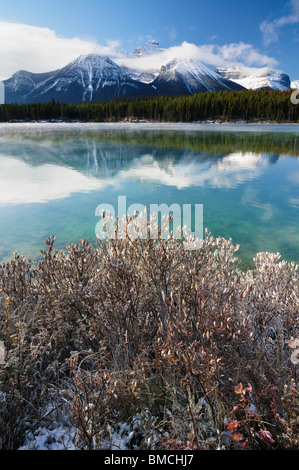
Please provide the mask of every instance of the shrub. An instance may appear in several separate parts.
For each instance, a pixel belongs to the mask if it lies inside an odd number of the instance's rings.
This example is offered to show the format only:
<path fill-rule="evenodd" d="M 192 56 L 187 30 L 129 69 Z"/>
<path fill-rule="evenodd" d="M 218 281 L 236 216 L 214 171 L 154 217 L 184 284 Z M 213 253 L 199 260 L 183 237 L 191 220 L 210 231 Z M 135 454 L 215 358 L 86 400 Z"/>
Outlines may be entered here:
<path fill-rule="evenodd" d="M 0 371 L 1 394 L 0 433 L 3 450 L 19 448 L 28 434 L 43 424 L 48 426 L 53 410 L 63 410 L 77 430 L 76 448 L 95 449 L 113 447 L 112 433 L 124 422 L 129 430 L 125 441 L 128 448 L 228 449 L 298 448 L 298 367 L 291 362 L 290 341 L 298 337 L 299 287 L 298 266 L 281 260 L 278 254 L 258 253 L 255 259 L 255 269 L 243 273 L 238 266 L 237 249 L 229 239 L 214 238 L 208 231 L 196 250 L 186 250 L 186 243 L 197 242 L 187 237 L 183 241 L 175 239 L 171 233 L 165 240 L 162 229 L 159 240 L 139 239 L 129 231 L 130 218 L 123 227 L 128 235 L 123 239 L 109 239 L 94 246 L 86 240 L 68 247 L 62 253 L 55 250 L 54 237 L 49 239 L 41 260 L 34 263 L 16 254 L 14 259 L 0 267 L 1 336 L 6 348 L 6 360 Z M 134 231 L 148 230 L 150 221 L 138 217 Z M 105 224 L 107 232 L 110 226 L 108 217 Z"/>

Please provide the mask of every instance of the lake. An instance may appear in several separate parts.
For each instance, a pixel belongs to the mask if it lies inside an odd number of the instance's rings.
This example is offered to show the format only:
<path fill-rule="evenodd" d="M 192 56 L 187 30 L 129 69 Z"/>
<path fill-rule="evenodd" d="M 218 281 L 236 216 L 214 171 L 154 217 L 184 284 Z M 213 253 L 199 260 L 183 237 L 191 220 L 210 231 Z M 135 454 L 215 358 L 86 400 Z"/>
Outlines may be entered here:
<path fill-rule="evenodd" d="M 192 125 L 124 124 L 57 124 L 35 123 L 31 124 L 0 124 L 0 263 L 10 259 L 15 251 L 33 259 L 38 258 L 48 236 L 56 234 L 56 247 L 60 249 L 83 238 L 96 241 L 95 228 L 99 218 L 95 216 L 96 207 L 104 202 L 117 208 L 118 196 L 126 196 L 128 205 L 135 203 L 145 204 L 202 204 L 204 212 L 203 225 L 215 236 L 223 236 L 240 245 L 239 256 L 244 267 L 252 266 L 252 259 L 258 251 L 280 252 L 284 259 L 299 262 L 299 125 L 256 125 L 196 124 Z"/>

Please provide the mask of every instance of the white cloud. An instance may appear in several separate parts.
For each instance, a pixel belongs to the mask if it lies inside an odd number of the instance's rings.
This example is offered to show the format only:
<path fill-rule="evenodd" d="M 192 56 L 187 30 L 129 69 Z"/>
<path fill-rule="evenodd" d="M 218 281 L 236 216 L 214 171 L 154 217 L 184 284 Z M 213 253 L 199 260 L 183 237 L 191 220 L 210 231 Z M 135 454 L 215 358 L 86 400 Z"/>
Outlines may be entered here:
<path fill-rule="evenodd" d="M 4 156 L 0 156 L 0 204 L 8 204 L 12 205 L 19 204 L 44 203 L 69 197 L 76 192 L 87 192 L 100 189 L 106 185 L 102 180 L 94 178 L 90 178 L 74 170 L 56 165 L 47 164 L 36 167 L 31 166 L 26 163 L 16 159 Z"/>
<path fill-rule="evenodd" d="M 260 176 L 264 169 L 268 164 L 267 160 L 261 155 L 248 152 L 243 154 L 239 153 L 230 154 L 215 162 L 213 160 L 202 162 L 196 158 L 187 156 L 185 160 L 180 161 L 177 163 L 169 163 L 168 166 L 161 166 L 157 160 L 151 155 L 144 155 L 134 161 L 130 168 L 121 171 L 118 177 L 121 180 L 133 180 L 162 184 L 166 186 L 173 186 L 180 190 L 194 186 L 202 187 L 207 186 L 215 188 L 235 188 L 242 184 L 246 181 Z"/>
<path fill-rule="evenodd" d="M 95 53 L 106 55 L 110 55 L 115 53 L 115 47 L 119 46 L 119 42 L 107 41 L 107 46 L 100 46 L 96 41 L 90 40 L 85 40 L 78 37 L 72 38 L 59 37 L 52 29 L 23 24 L 0 21 L 0 80 L 10 78 L 13 73 L 22 69 L 37 73 L 51 71 L 62 67 L 82 54 Z"/>
<path fill-rule="evenodd" d="M 62 67 L 83 54 L 96 53 L 100 55 L 108 55 L 120 65 L 125 65 L 133 69 L 158 71 L 164 65 L 175 58 L 192 59 L 197 59 L 207 64 L 219 67 L 227 65 L 238 66 L 245 66 L 272 67 L 277 64 L 276 60 L 261 53 L 251 45 L 241 42 L 224 45 L 210 44 L 198 46 L 184 41 L 181 45 L 171 47 L 150 56 L 136 57 L 130 56 L 124 57 L 119 50 L 120 42 L 106 39 L 106 45 L 99 45 L 94 39 L 68 38 L 58 36 L 54 30 L 30 25 L 0 21 L 0 81 L 9 78 L 19 70 L 26 70 L 37 73 L 52 71 Z M 176 31 L 170 31 L 172 35 Z"/>
<path fill-rule="evenodd" d="M 220 67 L 229 65 L 233 66 L 242 67 L 246 66 L 249 67 L 255 66 L 260 67 L 273 67 L 277 65 L 277 60 L 257 51 L 252 45 L 241 42 L 224 45 L 210 44 L 198 46 L 184 41 L 181 45 L 171 47 L 155 54 L 149 56 L 116 58 L 115 61 L 120 65 L 124 65 L 130 68 L 136 69 L 158 71 L 161 67 L 175 58 L 182 59 L 196 59 L 213 66 Z"/>
<path fill-rule="evenodd" d="M 291 11 L 289 15 L 283 16 L 273 21 L 269 21 L 265 20 L 260 25 L 260 29 L 263 34 L 264 45 L 268 46 L 268 45 L 279 40 L 279 32 L 281 28 L 287 25 L 298 24 L 299 22 L 299 0 L 291 0 L 289 4 Z"/>
<path fill-rule="evenodd" d="M 147 154 L 133 160 L 129 166 L 112 176 L 108 177 L 99 177 L 87 176 L 73 169 L 53 164 L 46 164 L 38 166 L 34 166 L 15 158 L 0 154 L 0 204 L 11 205 L 21 204 L 44 203 L 70 197 L 74 193 L 86 193 L 97 190 L 102 190 L 108 187 L 119 188 L 127 181 L 135 181 L 153 184 L 162 184 L 182 189 L 194 186 L 208 186 L 216 188 L 235 188 L 242 184 L 246 181 L 260 176 L 264 168 L 268 165 L 268 161 L 261 155 L 248 152 L 243 154 L 239 153 L 229 154 L 215 163 L 212 161 L 202 162 L 188 156 L 183 160 L 176 163 L 169 162 L 168 166 L 160 165 L 153 155 Z"/>
<path fill-rule="evenodd" d="M 226 63 L 230 61 L 242 63 L 247 66 L 267 66 L 271 67 L 277 65 L 276 59 L 270 57 L 257 51 L 252 45 L 241 42 L 237 43 L 233 43 L 219 47 L 218 54 L 224 59 Z"/>

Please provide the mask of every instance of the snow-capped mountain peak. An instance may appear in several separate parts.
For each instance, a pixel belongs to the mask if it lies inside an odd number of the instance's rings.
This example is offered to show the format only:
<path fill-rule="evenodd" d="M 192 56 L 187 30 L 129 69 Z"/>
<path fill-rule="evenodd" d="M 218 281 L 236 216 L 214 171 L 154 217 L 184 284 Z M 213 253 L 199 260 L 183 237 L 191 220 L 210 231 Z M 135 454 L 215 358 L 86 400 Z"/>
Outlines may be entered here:
<path fill-rule="evenodd" d="M 194 78 L 198 77 L 202 75 L 210 75 L 218 78 L 219 74 L 214 67 L 205 64 L 197 60 L 193 59 L 178 59 L 176 58 L 171 61 L 165 66 L 162 66 L 161 71 L 166 72 L 164 73 L 169 73 L 170 76 L 176 73 L 179 74 L 187 74 L 194 77 Z"/>
<path fill-rule="evenodd" d="M 162 87 L 166 84 L 173 84 L 173 94 L 176 94 L 180 90 L 191 94 L 201 91 L 210 91 L 224 89 L 232 90 L 235 89 L 241 89 L 241 86 L 225 78 L 213 67 L 205 64 L 195 59 L 181 59 L 175 58 L 162 67 L 158 76 L 154 83 L 155 86 Z"/>
<path fill-rule="evenodd" d="M 268 88 L 286 90 L 290 88 L 290 81 L 288 75 L 280 72 L 264 68 L 256 68 L 228 66 L 218 69 L 201 61 L 194 57 L 174 57 L 169 52 L 175 50 L 171 48 L 167 50 L 161 48 L 158 41 L 151 40 L 140 46 L 131 54 L 118 52 L 113 59 L 109 57 L 95 54 L 81 55 L 61 69 L 41 74 L 36 74 L 24 71 L 17 72 L 9 79 L 5 81 L 5 94 L 7 102 L 29 103 L 34 102 L 44 102 L 54 99 L 67 103 L 76 103 L 122 97 L 186 95 L 195 93 L 208 91 Z M 293 86 L 298 87 L 298 82 L 293 82 Z"/>
<path fill-rule="evenodd" d="M 111 60 L 108 56 L 102 56 L 92 53 L 91 54 L 83 55 L 80 56 L 68 65 L 68 67 L 72 67 L 71 66 L 75 67 L 89 65 L 96 67 L 100 64 L 106 63 L 112 66 L 118 67 L 116 63 Z"/>
<path fill-rule="evenodd" d="M 235 82 L 247 89 L 251 89 L 256 90 L 263 88 L 268 88 L 281 90 L 281 91 L 290 89 L 290 80 L 288 76 L 282 72 L 272 70 L 268 68 L 246 68 L 242 69 L 235 67 L 228 67 L 219 69 L 219 73 L 226 78 Z"/>
<path fill-rule="evenodd" d="M 107 56 L 101 56 L 94 54 L 82 55 L 61 69 L 47 75 L 41 80 L 38 75 L 34 81 L 30 75 L 26 79 L 26 88 L 24 85 L 24 80 L 22 79 L 19 93 L 17 97 L 19 102 L 28 102 L 47 101 L 54 98 L 67 103 L 75 103 L 128 96 L 128 97 L 152 94 L 152 90 L 145 84 L 132 79 L 125 69 L 119 66 Z M 8 99 L 13 101 L 15 97 L 15 80 L 13 77 L 5 83 Z"/>
<path fill-rule="evenodd" d="M 138 46 L 133 53 L 134 56 L 142 56 L 156 54 L 164 51 L 164 49 L 160 47 L 159 42 L 155 40 L 148 40 L 145 44 Z"/>

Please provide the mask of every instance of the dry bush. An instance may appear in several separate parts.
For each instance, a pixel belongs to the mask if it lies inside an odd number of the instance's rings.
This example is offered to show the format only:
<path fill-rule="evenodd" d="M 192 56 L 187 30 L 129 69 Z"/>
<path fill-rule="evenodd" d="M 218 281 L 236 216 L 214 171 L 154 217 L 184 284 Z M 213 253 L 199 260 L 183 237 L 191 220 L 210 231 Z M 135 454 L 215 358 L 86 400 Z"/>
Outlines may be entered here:
<path fill-rule="evenodd" d="M 16 255 L 12 261 L 0 267 L 1 338 L 6 346 L 6 364 L 0 368 L 1 397 L 0 428 L 2 448 L 17 448 L 22 444 L 25 434 L 41 423 L 48 406 L 67 408 L 80 435 L 77 446 L 90 449 L 101 448 L 109 443 L 109 430 L 123 422 L 134 423 L 134 416 L 141 416 L 139 437 L 126 439 L 134 447 L 193 448 L 283 448 L 298 447 L 298 371 L 290 359 L 289 341 L 298 337 L 299 287 L 298 266 L 280 260 L 277 254 L 259 253 L 255 260 L 256 268 L 244 273 L 238 267 L 237 249 L 230 240 L 214 238 L 207 232 L 202 243 L 187 237 L 183 241 L 176 239 L 172 233 L 166 238 L 162 237 L 169 220 L 163 220 L 159 240 L 153 240 L 148 236 L 150 224 L 144 216 L 125 220 L 117 233 L 126 235 L 115 239 L 111 236 L 95 247 L 85 239 L 61 252 L 54 249 L 54 237 L 49 239 L 41 260 L 35 263 Z M 104 230 L 111 231 L 111 220 L 106 217 Z M 146 234 L 143 240 L 137 237 L 140 233 Z"/>

